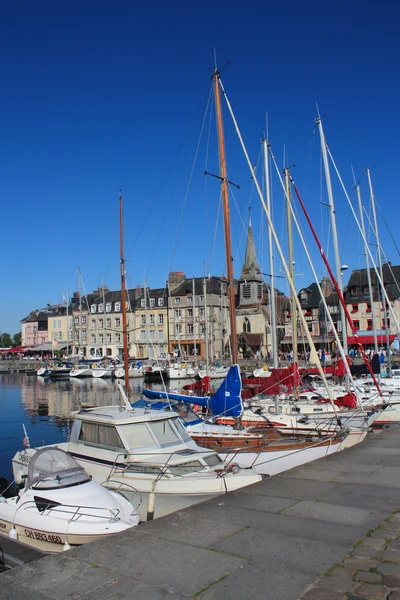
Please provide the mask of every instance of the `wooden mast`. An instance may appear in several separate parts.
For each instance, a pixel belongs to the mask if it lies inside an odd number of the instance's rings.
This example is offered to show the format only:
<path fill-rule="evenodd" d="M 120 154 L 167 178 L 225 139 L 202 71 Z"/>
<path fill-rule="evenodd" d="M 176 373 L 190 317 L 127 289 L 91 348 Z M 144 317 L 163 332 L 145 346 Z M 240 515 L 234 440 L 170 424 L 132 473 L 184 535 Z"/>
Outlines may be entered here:
<path fill-rule="evenodd" d="M 124 357 L 125 387 L 126 394 L 129 398 L 129 376 L 128 353 L 128 337 L 127 326 L 126 303 L 125 276 L 124 244 L 123 239 L 123 198 L 121 194 L 119 198 L 120 204 L 120 255 L 121 277 L 121 299 L 122 313 L 123 335 Z"/>
<path fill-rule="evenodd" d="M 238 364 L 238 350 L 236 326 L 235 301 L 235 295 L 233 273 L 233 260 L 231 248 L 230 215 L 229 206 L 228 185 L 224 137 L 221 105 L 219 83 L 219 72 L 215 69 L 214 75 L 215 97 L 219 150 L 220 174 L 222 189 L 222 193 L 226 255 L 230 318 L 231 344 L 231 350 L 232 364 Z"/>

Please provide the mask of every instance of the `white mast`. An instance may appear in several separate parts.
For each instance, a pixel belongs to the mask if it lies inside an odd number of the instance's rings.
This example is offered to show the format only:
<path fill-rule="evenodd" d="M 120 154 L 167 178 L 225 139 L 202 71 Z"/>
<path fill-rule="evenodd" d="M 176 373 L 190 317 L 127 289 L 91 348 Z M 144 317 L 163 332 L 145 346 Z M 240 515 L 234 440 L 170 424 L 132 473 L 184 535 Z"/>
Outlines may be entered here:
<path fill-rule="evenodd" d="M 81 349 L 82 343 L 82 311 L 81 290 L 81 273 L 79 265 L 77 268 L 78 272 L 78 284 L 79 304 L 79 318 L 80 326 L 79 331 L 79 335 L 78 354 Z"/>
<path fill-rule="evenodd" d="M 270 316 L 271 338 L 271 344 L 274 369 L 279 367 L 277 340 L 276 312 L 275 291 L 274 257 L 272 232 L 270 227 L 268 225 L 268 238 L 269 260 L 270 282 L 269 299 L 270 297 Z M 266 196 L 266 204 L 269 212 L 272 216 L 271 206 L 270 183 L 269 158 L 268 152 L 269 142 L 264 138 L 263 143 L 264 166 L 265 174 Z"/>
<path fill-rule="evenodd" d="M 67 333 L 67 357 L 69 354 L 69 293 L 67 288 L 66 293 L 66 309 Z"/>
<path fill-rule="evenodd" d="M 205 328 L 204 326 L 205 349 L 206 371 L 206 375 L 209 376 L 209 355 L 208 338 L 207 315 L 207 280 L 204 275 L 203 282 L 204 305 L 204 320 Z"/>
<path fill-rule="evenodd" d="M 332 188 L 326 143 L 321 119 L 319 116 L 316 120 L 319 130 L 320 136 L 321 148 L 323 159 L 325 174 L 328 197 L 328 204 L 330 211 L 330 219 L 331 223 L 335 258 L 336 273 L 336 277 L 340 291 L 343 292 L 342 276 L 338 240 L 335 209 Z M 342 335 L 342 343 L 346 356 L 348 352 L 346 318 L 343 306 L 339 303 Z"/>
<path fill-rule="evenodd" d="M 102 277 L 102 289 L 103 309 L 104 320 L 103 323 L 103 327 L 104 343 L 105 351 L 103 356 L 106 357 L 107 355 L 107 343 L 106 322 L 106 307 L 105 300 L 104 281 Z"/>
<path fill-rule="evenodd" d="M 372 322 L 374 342 L 374 351 L 376 355 L 378 352 L 378 347 L 375 315 L 374 311 L 373 292 L 371 281 L 370 268 L 369 258 L 366 246 L 367 242 L 366 241 L 365 225 L 363 209 L 363 205 L 361 195 L 360 187 L 357 183 L 356 187 L 360 216 L 360 221 L 364 242 L 365 255 L 368 286 L 371 305 Z"/>
<path fill-rule="evenodd" d="M 292 225 L 291 202 L 290 173 L 289 168 L 284 168 L 285 178 L 285 189 L 286 209 L 287 219 L 288 241 L 288 254 L 290 274 L 294 284 L 295 282 L 295 272 L 294 268 L 295 264 L 294 258 L 293 237 Z M 292 333 L 292 358 L 293 364 L 298 363 L 298 356 L 297 323 L 297 307 L 295 298 L 296 294 L 295 290 L 291 289 L 290 299 L 291 311 Z M 295 394 L 297 398 L 297 388 Z"/>
<path fill-rule="evenodd" d="M 384 289 L 384 283 L 382 261 L 379 238 L 377 218 L 376 216 L 375 199 L 373 189 L 371 176 L 369 167 L 366 170 L 369 185 L 371 205 L 373 216 L 375 234 L 377 242 L 377 254 L 379 271 L 382 284 Z M 385 330 L 386 344 L 386 350 L 388 365 L 388 375 L 391 376 L 391 366 L 390 345 L 388 323 L 388 319 L 386 305 L 386 300 L 382 292 L 382 305 L 384 326 Z M 379 285 L 378 288 L 379 291 Z"/>

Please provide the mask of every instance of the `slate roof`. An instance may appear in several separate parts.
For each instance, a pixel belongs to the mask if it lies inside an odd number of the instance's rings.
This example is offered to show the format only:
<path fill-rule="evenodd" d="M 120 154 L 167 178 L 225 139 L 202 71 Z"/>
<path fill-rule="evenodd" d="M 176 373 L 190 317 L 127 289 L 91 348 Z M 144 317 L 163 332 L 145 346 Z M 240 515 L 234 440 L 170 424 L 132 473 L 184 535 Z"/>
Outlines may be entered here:
<path fill-rule="evenodd" d="M 367 269 L 359 269 L 353 271 L 351 275 L 345 290 L 345 296 L 346 302 L 350 302 L 365 301 L 365 297 L 364 290 L 368 289 Z M 382 268 L 383 274 L 383 280 L 386 291 L 390 300 L 394 300 L 400 297 L 398 286 L 400 287 L 400 266 L 393 266 L 385 263 Z M 373 289 L 374 302 L 378 300 L 378 292 L 379 282 L 375 271 L 372 267 L 370 270 L 371 282 Z M 350 292 L 352 288 L 356 288 L 356 294 Z"/>

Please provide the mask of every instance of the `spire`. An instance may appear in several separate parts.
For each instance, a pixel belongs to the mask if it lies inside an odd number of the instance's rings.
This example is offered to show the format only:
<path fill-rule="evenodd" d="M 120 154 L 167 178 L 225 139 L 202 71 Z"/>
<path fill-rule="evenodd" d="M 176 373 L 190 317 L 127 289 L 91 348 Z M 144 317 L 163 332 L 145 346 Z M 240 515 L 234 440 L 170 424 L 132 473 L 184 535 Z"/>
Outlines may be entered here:
<path fill-rule="evenodd" d="M 262 277 L 259 265 L 257 260 L 254 241 L 251 223 L 251 216 L 249 215 L 248 235 L 247 238 L 246 251 L 244 264 L 242 268 L 241 275 L 241 280 L 245 280 L 249 282 L 253 281 L 262 282 Z"/>

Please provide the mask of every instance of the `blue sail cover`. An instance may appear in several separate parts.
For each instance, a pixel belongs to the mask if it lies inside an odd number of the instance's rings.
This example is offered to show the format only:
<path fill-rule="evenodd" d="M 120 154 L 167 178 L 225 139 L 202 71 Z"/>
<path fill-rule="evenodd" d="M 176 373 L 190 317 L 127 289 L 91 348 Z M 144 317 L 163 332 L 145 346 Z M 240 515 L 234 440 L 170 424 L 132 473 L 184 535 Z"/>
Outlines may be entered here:
<path fill-rule="evenodd" d="M 208 408 L 214 416 L 223 416 L 238 417 L 242 415 L 243 407 L 241 396 L 242 383 L 238 365 L 232 365 L 229 370 L 224 380 L 214 395 L 204 397 L 183 395 L 185 394 L 163 392 L 148 390 L 143 390 L 143 395 L 150 399 L 161 399 L 179 401 Z"/>

